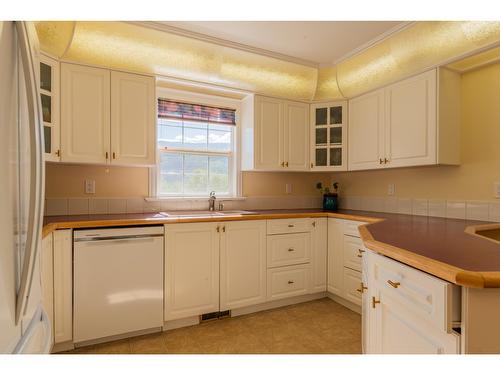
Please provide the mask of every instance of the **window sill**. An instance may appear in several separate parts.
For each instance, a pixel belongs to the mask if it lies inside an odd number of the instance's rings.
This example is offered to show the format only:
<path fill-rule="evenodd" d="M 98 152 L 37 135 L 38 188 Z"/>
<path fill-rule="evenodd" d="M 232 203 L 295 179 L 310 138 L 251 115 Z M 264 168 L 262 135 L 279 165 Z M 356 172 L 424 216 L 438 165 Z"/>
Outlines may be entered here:
<path fill-rule="evenodd" d="M 205 201 L 209 199 L 209 196 L 197 197 L 175 197 L 162 196 L 158 197 L 145 197 L 144 199 L 149 202 L 168 201 L 172 202 L 175 201 Z M 217 201 L 242 201 L 247 199 L 246 197 L 238 196 L 216 196 Z"/>

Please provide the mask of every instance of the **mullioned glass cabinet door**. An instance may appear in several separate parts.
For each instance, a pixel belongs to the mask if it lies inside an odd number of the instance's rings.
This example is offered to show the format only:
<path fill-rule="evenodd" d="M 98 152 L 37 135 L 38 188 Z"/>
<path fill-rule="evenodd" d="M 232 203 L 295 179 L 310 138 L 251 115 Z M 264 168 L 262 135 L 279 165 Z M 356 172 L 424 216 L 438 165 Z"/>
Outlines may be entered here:
<path fill-rule="evenodd" d="M 42 54 L 40 57 L 40 90 L 42 110 L 44 145 L 44 153 L 46 161 L 60 161 L 60 146 L 59 109 L 59 62 L 56 60 Z"/>
<path fill-rule="evenodd" d="M 347 101 L 340 101 L 338 102 L 311 104 L 311 170 L 321 170 L 336 171 L 347 170 L 346 150 L 347 144 Z"/>

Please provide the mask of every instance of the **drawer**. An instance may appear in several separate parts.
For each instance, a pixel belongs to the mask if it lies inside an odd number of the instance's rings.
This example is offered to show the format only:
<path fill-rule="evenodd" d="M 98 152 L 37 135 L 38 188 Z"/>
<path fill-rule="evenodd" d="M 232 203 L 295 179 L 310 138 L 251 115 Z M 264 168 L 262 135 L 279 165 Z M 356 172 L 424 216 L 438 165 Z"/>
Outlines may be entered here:
<path fill-rule="evenodd" d="M 360 236 L 358 228 L 361 225 L 367 224 L 365 222 L 361 222 L 348 220 L 344 220 L 344 234 L 357 237 L 359 238 Z"/>
<path fill-rule="evenodd" d="M 292 234 L 272 235 L 267 237 L 267 266 L 268 268 L 295 264 L 306 263 L 310 261 L 310 233 L 294 233 Z"/>
<path fill-rule="evenodd" d="M 360 272 L 362 267 L 361 264 L 362 254 L 364 253 L 364 249 L 362 241 L 360 238 L 352 237 L 344 234 L 343 245 L 343 250 L 344 266 Z"/>
<path fill-rule="evenodd" d="M 312 228 L 312 224 L 311 219 L 307 218 L 302 218 L 296 219 L 290 218 L 292 219 L 276 219 L 267 221 L 267 235 L 274 234 L 299 233 L 302 232 L 310 232 Z"/>
<path fill-rule="evenodd" d="M 295 266 L 291 266 L 269 269 L 267 272 L 267 294 L 268 300 L 273 300 L 296 296 L 309 293 L 310 286 L 310 265 L 297 265 Z"/>
<path fill-rule="evenodd" d="M 361 272 L 355 271 L 348 268 L 344 268 L 343 276 L 344 282 L 344 298 L 349 301 L 361 306 L 362 302 L 362 295 L 360 291 L 359 291 L 361 284 L 362 279 Z"/>
<path fill-rule="evenodd" d="M 381 295 L 385 294 L 388 298 L 392 298 L 429 323 L 446 332 L 451 332 L 453 316 L 453 299 L 457 297 L 457 286 L 445 281 L 386 257 L 370 252 L 368 258 L 370 281 L 375 283 L 377 289 L 381 291 Z"/>

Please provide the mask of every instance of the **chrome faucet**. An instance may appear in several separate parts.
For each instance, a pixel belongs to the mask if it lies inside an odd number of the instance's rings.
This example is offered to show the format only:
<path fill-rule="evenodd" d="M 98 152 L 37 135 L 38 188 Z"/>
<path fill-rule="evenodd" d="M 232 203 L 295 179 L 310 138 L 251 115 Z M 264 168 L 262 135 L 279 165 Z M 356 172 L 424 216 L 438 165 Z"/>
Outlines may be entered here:
<path fill-rule="evenodd" d="M 209 211 L 215 211 L 215 204 L 216 198 L 215 191 L 211 191 L 209 197 Z"/>

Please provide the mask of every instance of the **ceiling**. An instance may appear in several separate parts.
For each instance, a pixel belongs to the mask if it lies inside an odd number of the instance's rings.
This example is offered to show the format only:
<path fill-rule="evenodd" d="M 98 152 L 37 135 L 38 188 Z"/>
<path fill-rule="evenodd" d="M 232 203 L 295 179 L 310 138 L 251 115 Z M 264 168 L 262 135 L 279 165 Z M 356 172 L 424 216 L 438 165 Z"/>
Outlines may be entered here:
<path fill-rule="evenodd" d="M 406 22 L 394 21 L 174 21 L 162 21 L 162 25 L 201 35 L 250 47 L 294 58 L 300 62 L 323 66 L 331 65 L 339 60 L 368 45 L 406 24 Z"/>

